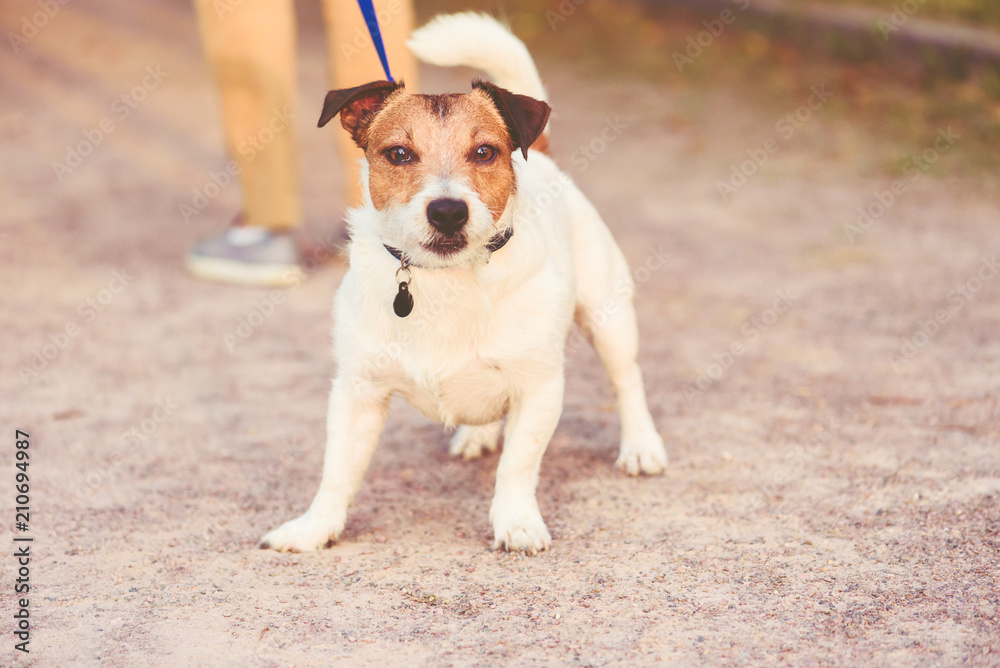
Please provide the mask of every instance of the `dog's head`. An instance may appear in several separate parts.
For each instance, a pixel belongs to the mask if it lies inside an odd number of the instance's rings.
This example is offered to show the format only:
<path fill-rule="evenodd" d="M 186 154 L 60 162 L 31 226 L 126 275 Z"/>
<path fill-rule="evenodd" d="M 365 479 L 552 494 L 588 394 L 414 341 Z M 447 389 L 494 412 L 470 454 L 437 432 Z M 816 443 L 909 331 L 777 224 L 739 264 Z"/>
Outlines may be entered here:
<path fill-rule="evenodd" d="M 475 82 L 470 94 L 416 95 L 406 94 L 401 84 L 383 81 L 328 92 L 319 123 L 320 128 L 340 113 L 342 125 L 365 152 L 368 165 L 367 183 L 372 205 L 381 213 L 379 234 L 385 244 L 398 248 L 416 265 L 430 267 L 460 266 L 484 259 L 487 242 L 511 223 L 503 217 L 517 184 L 511 155 L 519 149 L 526 159 L 528 148 L 543 132 L 551 109 L 545 102 L 515 94 L 486 82 Z"/>

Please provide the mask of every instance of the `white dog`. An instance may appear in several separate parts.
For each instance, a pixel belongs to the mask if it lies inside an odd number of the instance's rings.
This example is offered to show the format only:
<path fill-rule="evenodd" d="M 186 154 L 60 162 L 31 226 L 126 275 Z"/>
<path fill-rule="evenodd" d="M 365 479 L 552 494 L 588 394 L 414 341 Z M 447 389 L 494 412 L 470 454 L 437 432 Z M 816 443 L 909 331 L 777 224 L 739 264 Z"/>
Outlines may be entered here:
<path fill-rule="evenodd" d="M 338 537 L 383 428 L 391 395 L 397 391 L 427 416 L 456 428 L 449 452 L 469 459 L 497 447 L 505 414 L 504 441 L 490 513 L 497 547 L 534 553 L 549 547 L 551 539 L 534 496 L 542 457 L 559 420 L 563 403 L 565 342 L 574 319 L 592 341 L 616 389 L 621 419 L 619 467 L 630 475 L 662 473 L 668 458 L 648 409 L 637 357 L 637 328 L 631 300 L 634 288 L 624 257 L 593 206 L 544 153 L 549 109 L 535 65 L 523 44 L 493 18 L 470 13 L 439 17 L 414 33 L 409 46 L 420 59 L 439 65 L 468 65 L 487 71 L 496 83 L 475 82 L 468 94 L 414 95 L 388 81 L 328 93 L 319 126 L 337 116 L 366 154 L 363 206 L 350 212 L 350 267 L 334 299 L 335 352 L 339 367 L 329 401 L 327 444 L 320 488 L 306 513 L 263 536 L 262 546 L 285 551 L 315 551 Z"/>

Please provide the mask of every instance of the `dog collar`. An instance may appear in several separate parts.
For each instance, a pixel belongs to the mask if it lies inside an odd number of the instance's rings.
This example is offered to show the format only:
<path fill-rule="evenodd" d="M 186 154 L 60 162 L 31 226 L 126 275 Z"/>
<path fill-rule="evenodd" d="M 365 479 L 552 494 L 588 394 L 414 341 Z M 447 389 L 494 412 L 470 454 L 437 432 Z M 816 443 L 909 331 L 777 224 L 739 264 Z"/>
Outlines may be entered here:
<path fill-rule="evenodd" d="M 393 302 L 394 313 L 401 318 L 409 315 L 414 305 L 413 298 L 408 289 L 412 277 L 409 267 L 420 267 L 407 261 L 400 250 L 383 243 L 384 248 L 396 259 L 400 261 L 400 267 L 396 272 L 396 279 L 398 286 L 397 294 Z M 499 250 L 509 241 L 513 234 L 513 228 L 509 227 L 491 238 L 485 247 L 491 254 Z M 405 272 L 405 277 L 400 279 L 401 272 Z"/>
<path fill-rule="evenodd" d="M 498 251 L 509 241 L 513 234 L 513 227 L 508 227 L 507 229 L 491 238 L 485 248 L 491 253 Z M 408 261 L 404 259 L 402 252 L 398 249 L 385 244 L 383 244 L 385 249 L 396 259 L 400 261 L 407 267 L 411 266 L 420 268 L 420 266 Z"/>

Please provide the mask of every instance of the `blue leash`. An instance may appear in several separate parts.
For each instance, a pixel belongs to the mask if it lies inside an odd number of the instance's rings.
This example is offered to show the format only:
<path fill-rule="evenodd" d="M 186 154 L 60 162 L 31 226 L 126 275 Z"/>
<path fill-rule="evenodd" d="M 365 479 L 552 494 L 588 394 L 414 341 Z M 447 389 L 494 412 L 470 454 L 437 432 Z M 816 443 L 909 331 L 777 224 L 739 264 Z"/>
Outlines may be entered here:
<path fill-rule="evenodd" d="M 373 4 L 373 0 L 358 0 L 359 6 L 363 15 L 373 42 L 388 80 L 394 82 L 394 80 L 391 74 L 384 46 L 379 27 L 378 20 Z"/>

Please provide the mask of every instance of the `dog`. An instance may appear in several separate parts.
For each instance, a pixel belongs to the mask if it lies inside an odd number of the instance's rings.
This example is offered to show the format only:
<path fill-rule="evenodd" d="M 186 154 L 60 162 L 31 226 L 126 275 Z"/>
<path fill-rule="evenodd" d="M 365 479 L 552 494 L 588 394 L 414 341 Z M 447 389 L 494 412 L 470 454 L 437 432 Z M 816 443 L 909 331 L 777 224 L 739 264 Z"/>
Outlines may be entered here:
<path fill-rule="evenodd" d="M 450 443 L 450 454 L 470 459 L 497 448 L 504 416 L 503 443 L 489 515 L 494 535 L 493 547 L 533 554 L 550 547 L 551 537 L 538 507 L 536 491 L 542 457 L 560 418 L 563 403 L 565 346 L 571 325 L 576 322 L 595 347 L 616 391 L 621 420 L 621 438 L 617 466 L 630 475 L 662 473 L 668 457 L 649 411 L 637 358 L 638 334 L 632 299 L 634 288 L 627 262 L 595 208 L 546 154 L 550 110 L 536 67 L 524 44 L 496 20 L 468 12 L 440 17 L 414 32 L 408 45 L 420 60 L 438 65 L 479 67 L 494 79 L 474 82 L 468 94 L 410 95 L 402 84 L 380 81 L 327 93 L 319 127 L 336 117 L 365 153 L 362 169 L 364 204 L 348 212 L 350 266 L 334 298 L 334 352 L 339 366 L 329 399 L 326 451 L 319 490 L 306 513 L 263 536 L 262 546 L 293 553 L 320 549 L 338 538 L 383 429 L 391 395 L 400 393 L 425 415 L 457 429 Z"/>

